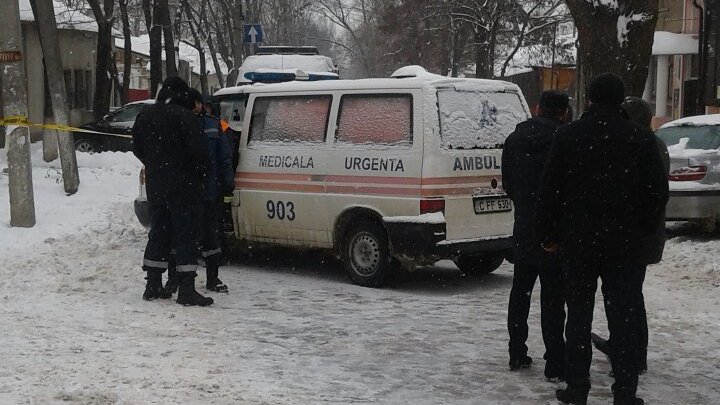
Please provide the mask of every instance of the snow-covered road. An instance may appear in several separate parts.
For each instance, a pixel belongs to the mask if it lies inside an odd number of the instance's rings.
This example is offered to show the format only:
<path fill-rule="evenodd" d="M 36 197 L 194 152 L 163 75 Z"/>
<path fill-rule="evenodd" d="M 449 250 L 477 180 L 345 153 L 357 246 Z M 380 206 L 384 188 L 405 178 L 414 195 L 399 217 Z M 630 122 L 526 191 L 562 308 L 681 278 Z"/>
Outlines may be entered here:
<path fill-rule="evenodd" d="M 536 364 L 521 374 L 507 371 L 506 305 L 513 271 L 509 264 L 489 276 L 463 278 L 450 263 L 395 278 L 388 289 L 368 289 L 348 284 L 336 262 L 323 256 L 280 251 L 222 268 L 221 277 L 230 287 L 230 295 L 213 295 L 217 304 L 208 308 L 186 308 L 169 301 L 146 302 L 141 299 L 144 283 L 139 265 L 147 232 L 134 219 L 131 202 L 136 190 L 137 165 L 129 156 L 81 157 L 81 194 L 65 198 L 45 164 L 35 159 L 36 196 L 40 221 L 33 231 L 7 228 L 7 176 L 0 176 L 0 303 L 3 315 L 0 330 L 0 404 L 168 404 L 172 403 L 255 404 L 385 403 L 396 404 L 554 404 L 554 384 L 543 381 L 537 291 L 533 298 L 529 347 Z M 641 378 L 640 395 L 651 404 L 720 404 L 720 237 L 705 238 L 682 226 L 673 231 L 664 262 L 648 270 L 646 296 L 650 328 L 649 372 Z M 591 404 L 611 404 L 609 364 L 603 355 L 593 359 Z M 599 299 L 594 330 L 606 335 L 604 315 Z M 197 285 L 205 281 L 202 272 Z"/>

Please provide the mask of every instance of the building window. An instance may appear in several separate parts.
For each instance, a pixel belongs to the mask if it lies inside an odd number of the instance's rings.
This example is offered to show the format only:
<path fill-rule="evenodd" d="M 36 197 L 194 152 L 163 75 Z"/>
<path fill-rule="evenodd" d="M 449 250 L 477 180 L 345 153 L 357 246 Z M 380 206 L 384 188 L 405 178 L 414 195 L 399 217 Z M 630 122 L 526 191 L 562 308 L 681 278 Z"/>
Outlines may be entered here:
<path fill-rule="evenodd" d="M 75 90 L 73 86 L 72 75 L 72 70 L 64 70 L 63 74 L 64 76 L 64 80 L 65 84 L 67 101 L 68 105 L 68 109 L 74 109 L 74 96 Z"/>

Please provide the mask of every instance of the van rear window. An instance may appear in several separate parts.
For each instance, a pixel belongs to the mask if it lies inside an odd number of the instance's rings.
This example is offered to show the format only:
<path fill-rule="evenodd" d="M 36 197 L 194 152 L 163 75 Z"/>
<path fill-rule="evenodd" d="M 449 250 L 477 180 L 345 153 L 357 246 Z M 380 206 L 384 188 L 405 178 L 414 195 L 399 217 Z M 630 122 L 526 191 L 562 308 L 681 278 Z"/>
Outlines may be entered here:
<path fill-rule="evenodd" d="M 332 97 L 328 95 L 312 95 L 310 96 L 298 96 L 260 97 L 256 98 L 253 108 L 248 143 L 257 142 L 292 142 L 321 143 L 325 141 L 329 114 Z"/>
<path fill-rule="evenodd" d="M 438 91 L 438 98 L 440 122 L 441 143 L 444 148 L 451 149 L 484 149 L 501 147 L 509 134 L 513 132 L 518 123 L 528 118 L 526 111 L 518 94 L 514 93 L 481 92 L 475 91 L 459 91 L 452 89 L 443 89 Z"/>
<path fill-rule="evenodd" d="M 341 99 L 336 138 L 336 142 L 340 143 L 363 144 L 395 145 L 412 145 L 412 94 L 363 94 L 361 95 L 344 95 Z"/>

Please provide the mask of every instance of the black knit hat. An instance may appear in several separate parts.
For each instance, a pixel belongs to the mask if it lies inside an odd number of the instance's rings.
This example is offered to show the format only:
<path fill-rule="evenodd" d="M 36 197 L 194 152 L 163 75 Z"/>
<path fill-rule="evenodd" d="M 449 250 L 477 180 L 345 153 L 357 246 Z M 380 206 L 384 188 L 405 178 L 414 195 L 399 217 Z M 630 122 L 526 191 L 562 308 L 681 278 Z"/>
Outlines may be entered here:
<path fill-rule="evenodd" d="M 555 115 L 568 109 L 569 105 L 569 96 L 562 92 L 555 90 L 549 90 L 543 92 L 541 95 L 538 103 L 542 114 L 546 114 Z"/>
<path fill-rule="evenodd" d="M 201 103 L 203 103 L 203 96 L 197 89 L 190 87 L 188 89 L 188 95 L 190 99 L 194 102 Z"/>
<path fill-rule="evenodd" d="M 630 96 L 623 101 L 622 107 L 632 121 L 644 127 L 650 127 L 651 125 L 653 114 L 650 104 L 641 98 Z"/>
<path fill-rule="evenodd" d="M 596 104 L 619 105 L 623 103 L 625 96 L 625 88 L 622 79 L 617 75 L 610 73 L 602 73 L 593 78 L 590 85 L 588 93 L 589 99 L 592 103 Z"/>

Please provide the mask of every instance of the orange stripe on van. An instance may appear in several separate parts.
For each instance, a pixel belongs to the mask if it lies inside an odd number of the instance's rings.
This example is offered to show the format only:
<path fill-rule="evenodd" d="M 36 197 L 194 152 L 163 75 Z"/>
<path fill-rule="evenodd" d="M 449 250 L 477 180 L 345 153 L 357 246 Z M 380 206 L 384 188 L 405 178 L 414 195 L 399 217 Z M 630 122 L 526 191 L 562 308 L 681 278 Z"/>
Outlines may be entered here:
<path fill-rule="evenodd" d="M 412 177 L 398 177 L 376 176 L 361 176 L 347 175 L 343 176 L 335 175 L 330 175 L 325 178 L 326 182 L 331 183 L 355 183 L 378 184 L 416 185 L 421 185 L 421 179 Z"/>
<path fill-rule="evenodd" d="M 317 181 L 316 178 L 320 178 L 320 182 L 324 176 L 320 175 L 299 174 L 291 173 L 279 173 L 257 172 L 237 172 L 235 176 L 235 180 L 246 179 L 271 180 L 279 180 L 302 181 Z"/>
<path fill-rule="evenodd" d="M 326 189 L 327 193 L 340 194 L 363 194 L 378 195 L 395 196 L 416 197 L 420 197 L 420 188 L 404 188 L 382 187 L 354 186 L 345 186 L 329 185 Z"/>
<path fill-rule="evenodd" d="M 465 187 L 463 188 L 449 188 L 427 189 L 422 189 L 422 197 L 431 197 L 446 196 L 467 195 L 471 195 L 474 193 L 475 187 Z"/>
<path fill-rule="evenodd" d="M 493 179 L 500 180 L 501 176 L 471 176 L 449 177 L 423 178 L 421 183 L 424 185 L 439 185 L 462 184 L 471 184 L 475 183 L 480 184 L 484 184 L 488 183 Z"/>
<path fill-rule="evenodd" d="M 304 192 L 313 193 L 324 193 L 325 189 L 323 185 L 317 184 L 301 184 L 279 183 L 267 183 L 247 181 L 237 180 L 236 178 L 235 186 L 245 190 L 259 190 L 282 191 Z"/>

